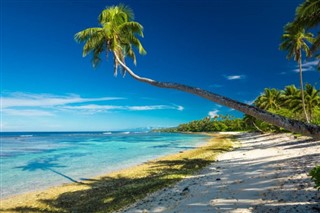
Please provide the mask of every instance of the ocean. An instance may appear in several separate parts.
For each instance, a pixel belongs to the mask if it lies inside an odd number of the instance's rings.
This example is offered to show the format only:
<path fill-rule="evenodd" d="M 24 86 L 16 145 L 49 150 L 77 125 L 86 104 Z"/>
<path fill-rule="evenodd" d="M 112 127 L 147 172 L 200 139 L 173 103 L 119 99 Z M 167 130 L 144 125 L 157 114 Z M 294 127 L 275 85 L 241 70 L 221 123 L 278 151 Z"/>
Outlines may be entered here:
<path fill-rule="evenodd" d="M 1 160 L 1 175 L 0 179 L 1 189 L 1 197 L 4 198 L 17 194 L 40 189 L 44 189 L 53 186 L 80 181 L 110 172 L 139 164 L 158 157 L 197 147 L 207 141 L 208 137 L 204 135 L 169 133 L 139 132 L 125 132 L 118 131 L 114 132 L 19 132 L 1 133 L 1 148 L 0 152 Z"/>

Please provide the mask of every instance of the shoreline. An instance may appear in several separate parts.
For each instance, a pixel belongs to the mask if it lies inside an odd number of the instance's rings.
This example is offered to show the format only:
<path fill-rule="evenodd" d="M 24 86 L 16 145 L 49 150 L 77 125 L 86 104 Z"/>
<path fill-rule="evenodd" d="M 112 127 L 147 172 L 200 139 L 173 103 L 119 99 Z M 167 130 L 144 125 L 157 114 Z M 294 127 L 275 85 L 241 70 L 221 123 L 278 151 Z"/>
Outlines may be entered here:
<path fill-rule="evenodd" d="M 313 167 L 320 164 L 320 142 L 303 136 L 297 138 L 292 135 L 287 133 L 275 134 L 257 134 L 245 133 L 236 138 L 242 144 L 239 148 L 222 154 L 218 156 L 218 161 L 209 165 L 197 174 L 183 180 L 171 187 L 156 192 L 127 208 L 118 212 L 125 213 L 166 212 L 166 213 L 225 212 L 243 213 L 252 212 L 302 212 L 315 213 L 320 211 L 320 191 L 314 188 L 314 182 L 310 180 L 308 173 Z"/>
<path fill-rule="evenodd" d="M 186 135 L 186 141 L 178 138 L 185 138 L 184 134 L 177 134 L 167 136 L 160 134 L 161 139 L 159 143 L 164 145 L 157 147 L 157 142 L 150 140 L 153 142 L 143 145 L 143 138 L 139 136 L 144 134 L 138 134 L 137 142 L 132 144 L 140 144 L 139 137 L 142 141 L 142 150 L 134 150 L 140 147 L 130 145 L 126 147 L 125 143 L 118 143 L 102 146 L 111 155 L 101 151 L 92 149 L 91 140 L 87 141 L 90 136 L 81 138 L 82 141 L 88 142 L 88 150 L 85 146 L 85 150 L 79 146 L 74 150 L 62 152 L 58 150 L 44 155 L 23 154 L 30 156 L 15 163 L 11 163 L 10 158 L 5 158 L 3 163 L 3 187 L 1 190 L 1 199 L 9 198 L 13 196 L 30 192 L 37 190 L 38 191 L 44 190 L 53 187 L 74 182 L 80 182 L 84 179 L 99 177 L 110 173 L 135 166 L 157 158 L 176 153 L 183 150 L 193 149 L 206 143 L 211 137 L 201 134 L 190 136 Z M 108 146 L 115 147 L 123 147 L 117 150 L 124 150 L 118 153 L 116 148 L 107 149 Z M 180 143 L 165 142 L 171 138 L 175 141 L 177 139 Z M 79 155 L 78 160 L 70 159 L 71 155 Z M 99 137 L 98 141 L 103 137 L 100 131 L 98 135 L 93 134 L 94 137 Z M 40 137 L 42 133 L 34 133 L 32 138 Z M 57 134 L 48 137 L 48 140 L 60 135 L 61 131 Z M 122 140 L 120 135 L 115 134 L 116 141 Z M 75 134 L 71 134 L 71 137 L 78 137 L 79 131 Z M 158 134 L 150 133 L 151 137 L 158 137 Z M 128 135 L 131 144 L 131 136 L 136 134 Z M 66 140 L 73 140 L 73 138 L 67 138 Z M 71 143 L 65 146 L 73 146 Z M 129 149 L 129 155 L 125 154 Z M 87 159 L 82 156 L 90 156 Z M 43 144 L 46 148 L 48 144 Z M 32 149 L 37 147 L 29 147 Z M 154 148 L 147 148 L 155 146 Z M 17 177 L 24 177 L 22 179 Z M 13 169 L 12 172 L 9 168 Z M 67 137 L 70 137 L 68 133 Z M 61 159 L 65 159 L 63 162 Z"/>
<path fill-rule="evenodd" d="M 218 134 L 209 134 L 209 136 L 215 136 L 203 142 L 200 146 L 190 150 L 185 150 L 175 154 L 171 154 L 154 160 L 150 160 L 145 163 L 124 169 L 109 173 L 90 179 L 84 181 L 78 184 L 65 184 L 58 186 L 51 187 L 45 190 L 38 190 L 31 192 L 15 195 L 1 199 L 1 212 L 11 212 L 28 211 L 33 212 L 37 211 L 52 212 L 66 212 L 70 211 L 70 208 L 74 209 L 71 203 L 78 202 L 79 197 L 87 196 L 88 191 L 98 191 L 107 185 L 114 185 L 118 187 L 125 183 L 123 182 L 128 182 L 130 178 L 143 178 L 145 170 L 150 170 L 150 166 L 159 166 L 158 163 L 167 161 L 168 163 L 171 159 L 170 165 L 165 165 L 167 166 L 166 170 L 170 170 L 171 167 L 180 166 L 178 160 L 181 161 L 186 157 L 192 159 L 192 155 L 200 150 L 207 152 L 206 148 L 214 148 L 218 140 L 222 139 L 227 141 L 226 147 L 220 147 L 221 150 L 218 150 L 209 156 L 205 156 L 202 158 L 208 160 L 203 162 L 183 162 L 183 166 L 192 165 L 201 168 L 214 161 L 215 156 L 221 152 L 231 148 L 231 143 L 227 137 L 228 136 L 221 136 Z M 172 173 L 173 178 L 169 177 L 166 181 L 163 182 L 159 189 L 173 184 L 191 174 L 178 174 Z M 143 197 L 134 197 L 134 198 L 120 205 L 121 208 Z M 106 199 L 105 203 L 112 203 L 114 198 L 103 198 Z M 157 185 L 153 190 L 145 192 L 145 194 L 158 190 Z M 193 172 L 200 169 L 197 168 L 191 168 L 192 173 Z M 90 199 L 89 203 L 93 204 L 94 197 Z M 63 197 L 68 194 L 71 195 L 66 199 Z M 69 203 L 66 207 L 65 205 L 60 203 Z M 81 206 L 77 208 L 83 210 Z M 177 172 L 180 168 L 176 168 Z M 126 179 L 125 177 L 131 177 Z M 89 201 L 83 201 L 84 203 Z M 120 207 L 116 207 L 115 210 Z"/>

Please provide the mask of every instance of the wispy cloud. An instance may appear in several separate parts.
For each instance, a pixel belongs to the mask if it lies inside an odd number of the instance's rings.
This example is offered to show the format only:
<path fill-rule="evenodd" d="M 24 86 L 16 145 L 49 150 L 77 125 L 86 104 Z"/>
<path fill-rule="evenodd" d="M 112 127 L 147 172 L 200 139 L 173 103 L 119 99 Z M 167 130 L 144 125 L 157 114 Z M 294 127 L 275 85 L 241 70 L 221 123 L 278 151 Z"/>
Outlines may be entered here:
<path fill-rule="evenodd" d="M 231 80 L 238 80 L 243 79 L 247 76 L 243 75 L 228 75 L 230 76 L 225 76 L 226 79 Z"/>
<path fill-rule="evenodd" d="M 312 60 L 314 61 L 310 61 L 302 63 L 302 72 L 312 71 L 316 71 L 317 70 L 316 66 L 317 67 L 320 61 L 320 60 Z M 297 64 L 297 68 L 291 71 L 296 72 L 300 72 L 299 67 Z"/>
<path fill-rule="evenodd" d="M 185 107 L 173 104 L 167 105 L 143 105 L 139 106 L 133 105 L 134 106 L 126 105 L 114 105 L 104 104 L 105 101 L 109 101 L 116 100 L 127 99 L 122 97 L 108 97 L 88 98 L 84 98 L 74 94 L 62 96 L 60 96 L 49 94 L 39 94 L 17 93 L 6 93 L 2 98 L 2 103 L 1 112 L 7 115 L 16 116 L 53 116 L 59 113 L 64 111 L 86 113 L 91 114 L 107 112 L 124 111 L 141 111 L 164 110 L 174 110 L 183 111 Z M 100 104 L 96 104 L 97 101 Z"/>
<path fill-rule="evenodd" d="M 123 99 L 125 98 L 119 97 L 112 97 L 90 98 L 83 98 L 78 95 L 72 94 L 65 96 L 60 96 L 49 94 L 39 94 L 19 93 L 12 93 L 8 94 L 4 94 L 2 98 L 2 108 L 13 107 L 52 107 L 61 105 L 81 103 L 92 102 L 116 100 Z"/>
<path fill-rule="evenodd" d="M 247 104 L 249 105 L 252 105 L 253 104 L 255 100 L 247 100 L 243 102 Z"/>
<path fill-rule="evenodd" d="M 48 116 L 54 116 L 54 114 L 48 111 L 42 110 L 24 110 L 18 109 L 20 110 L 14 109 L 2 109 L 1 111 L 9 115 L 16 116 L 27 116 L 25 117 L 33 116 L 31 117 L 38 116 L 43 117 L 43 116 L 47 117 Z"/>
<path fill-rule="evenodd" d="M 310 71 L 314 71 L 316 69 L 313 67 L 308 67 L 300 69 L 302 70 L 302 72 Z M 298 69 L 294 69 L 293 72 L 298 72 L 296 73 L 300 72 L 300 70 L 298 67 Z"/>
<path fill-rule="evenodd" d="M 318 59 L 315 60 L 307 62 L 306 61 L 301 65 L 304 66 L 317 66 L 320 60 Z"/>
<path fill-rule="evenodd" d="M 184 109 L 184 107 L 182 106 L 176 106 L 178 111 L 183 111 Z"/>
<path fill-rule="evenodd" d="M 158 110 L 166 110 L 170 109 L 173 110 L 177 110 L 182 111 L 183 109 L 183 107 L 182 106 L 178 106 L 162 105 L 150 105 L 148 106 L 127 106 L 123 107 L 124 110 L 137 111 L 141 111 Z"/>
<path fill-rule="evenodd" d="M 214 111 L 209 111 L 208 114 L 209 117 L 210 115 L 210 118 L 214 118 L 214 117 L 218 116 L 218 114 L 219 110 L 212 110 Z"/>
<path fill-rule="evenodd" d="M 142 111 L 161 110 L 176 110 L 180 111 L 184 110 L 184 107 L 180 106 L 172 105 L 153 105 L 133 106 L 129 106 L 109 105 L 97 105 L 91 104 L 91 105 L 71 106 L 66 106 L 62 107 L 63 109 L 70 110 L 74 110 L 90 112 L 97 112 L 116 111 Z"/>

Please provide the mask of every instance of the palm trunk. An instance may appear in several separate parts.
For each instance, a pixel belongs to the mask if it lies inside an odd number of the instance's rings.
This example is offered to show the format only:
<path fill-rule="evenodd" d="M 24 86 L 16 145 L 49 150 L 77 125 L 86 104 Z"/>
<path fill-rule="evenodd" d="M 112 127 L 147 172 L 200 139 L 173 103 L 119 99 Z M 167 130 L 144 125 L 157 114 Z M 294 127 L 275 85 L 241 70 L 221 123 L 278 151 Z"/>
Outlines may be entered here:
<path fill-rule="evenodd" d="M 320 139 L 320 126 L 309 124 L 299 121 L 290 119 L 279 115 L 273 114 L 253 106 L 242 103 L 220 95 L 198 88 L 191 87 L 186 85 L 176 83 L 164 82 L 160 82 L 147 78 L 141 77 L 137 75 L 120 60 L 116 54 L 115 55 L 116 59 L 123 68 L 134 78 L 139 81 L 150 84 L 157 87 L 164 88 L 174 89 L 182 91 L 196 95 L 204 98 L 219 104 L 229 107 L 254 117 L 261 120 L 290 131 L 310 136 L 316 139 Z"/>
<path fill-rule="evenodd" d="M 298 61 L 299 65 L 300 80 L 301 96 L 302 101 L 303 111 L 304 112 L 307 123 L 311 123 L 310 122 L 306 109 L 305 104 L 304 91 L 303 80 L 302 71 L 302 67 L 301 56 Z"/>

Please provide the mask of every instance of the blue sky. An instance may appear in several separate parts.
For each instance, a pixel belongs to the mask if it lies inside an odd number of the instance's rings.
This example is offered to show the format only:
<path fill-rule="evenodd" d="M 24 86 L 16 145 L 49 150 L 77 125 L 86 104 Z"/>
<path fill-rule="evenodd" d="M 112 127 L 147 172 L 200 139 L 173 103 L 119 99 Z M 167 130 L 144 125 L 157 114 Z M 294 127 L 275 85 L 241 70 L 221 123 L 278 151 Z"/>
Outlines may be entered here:
<path fill-rule="evenodd" d="M 93 70 L 89 57 L 82 58 L 82 44 L 76 43 L 73 39 L 74 34 L 86 28 L 98 26 L 97 17 L 106 6 L 122 3 L 129 5 L 134 11 L 136 20 L 143 25 L 145 37 L 141 40 L 148 54 L 144 56 L 139 56 L 137 66 L 130 65 L 137 74 L 157 80 L 177 82 L 205 89 L 249 104 L 267 87 L 282 89 L 289 84 L 299 85 L 299 80 L 296 62 L 286 60 L 286 53 L 278 49 L 284 25 L 293 19 L 295 9 L 303 0 L 173 0 L 128 0 L 124 1 L 88 0 L 1 0 L 1 89 L 2 93 L 1 110 L 1 131 L 60 131 L 113 130 L 143 127 L 162 127 L 173 126 L 210 115 L 229 113 L 236 116 L 242 116 L 238 112 L 195 96 L 177 91 L 157 88 L 135 81 L 130 76 L 114 78 L 113 73 L 112 57 Z M 304 62 L 304 81 L 314 84 L 319 83 L 319 72 L 315 70 L 316 60 L 310 59 Z"/>

